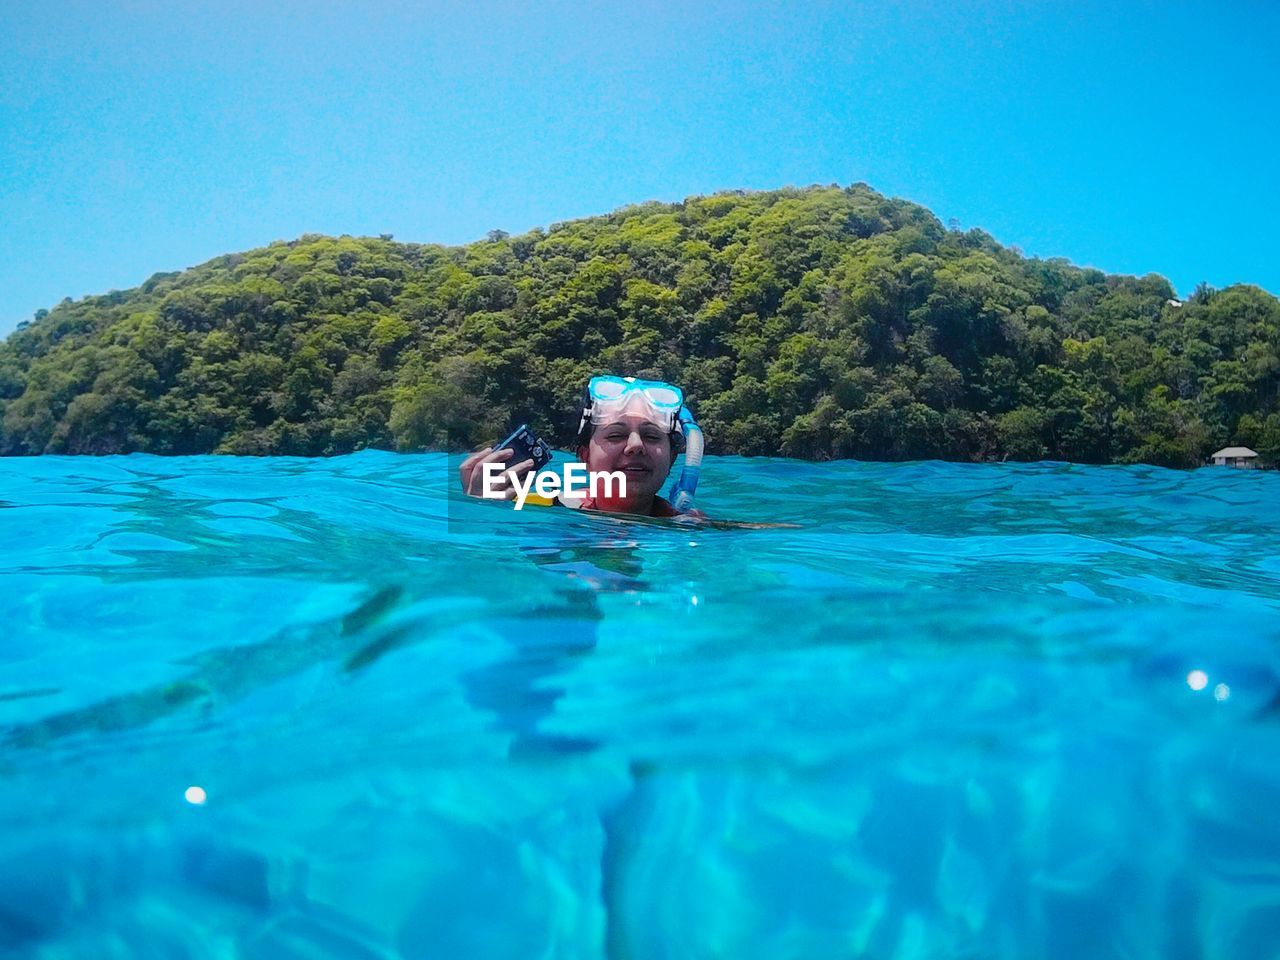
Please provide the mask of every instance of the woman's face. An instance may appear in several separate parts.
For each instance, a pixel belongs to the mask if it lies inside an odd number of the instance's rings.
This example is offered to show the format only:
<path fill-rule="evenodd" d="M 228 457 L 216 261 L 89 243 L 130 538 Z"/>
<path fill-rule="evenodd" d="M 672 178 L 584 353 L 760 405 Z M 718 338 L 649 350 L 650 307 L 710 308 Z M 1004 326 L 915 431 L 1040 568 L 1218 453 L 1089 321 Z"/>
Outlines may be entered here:
<path fill-rule="evenodd" d="M 627 498 L 656 495 L 670 471 L 672 463 L 670 436 L 659 426 L 643 416 L 625 414 L 595 428 L 582 457 L 589 471 L 622 472 L 626 478 Z"/>

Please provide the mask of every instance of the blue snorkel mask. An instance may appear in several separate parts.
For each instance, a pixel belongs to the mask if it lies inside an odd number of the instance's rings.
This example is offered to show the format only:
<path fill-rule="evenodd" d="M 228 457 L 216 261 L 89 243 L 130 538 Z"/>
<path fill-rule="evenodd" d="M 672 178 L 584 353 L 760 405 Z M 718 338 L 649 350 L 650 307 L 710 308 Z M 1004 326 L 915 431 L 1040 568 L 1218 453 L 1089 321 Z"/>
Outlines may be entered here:
<path fill-rule="evenodd" d="M 674 448 L 685 453 L 685 461 L 681 474 L 672 487 L 668 499 L 675 510 L 685 512 L 692 508 L 699 476 L 704 444 L 702 432 L 685 404 L 680 388 L 664 382 L 606 375 L 592 378 L 584 391 L 579 429 L 580 441 L 590 435 L 590 427 L 604 423 L 626 410 L 642 414 L 659 425 L 672 436 Z"/>

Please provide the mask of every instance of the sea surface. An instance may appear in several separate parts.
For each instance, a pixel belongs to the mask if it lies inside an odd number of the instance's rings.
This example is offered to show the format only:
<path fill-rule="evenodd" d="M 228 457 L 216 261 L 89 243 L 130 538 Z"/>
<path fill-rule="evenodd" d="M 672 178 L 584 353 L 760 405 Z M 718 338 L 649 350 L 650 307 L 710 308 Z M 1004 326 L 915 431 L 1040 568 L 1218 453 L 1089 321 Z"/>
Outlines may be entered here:
<path fill-rule="evenodd" d="M 698 501 L 712 518 L 790 524 L 772 529 L 724 529 L 455 498 L 457 457 L 369 452 L 330 460 L 130 457 L 6 459 L 0 472 L 0 957 L 53 958 L 521 958 L 1280 958 L 1280 473 L 1059 465 L 808 463 L 779 459 L 708 458 Z"/>

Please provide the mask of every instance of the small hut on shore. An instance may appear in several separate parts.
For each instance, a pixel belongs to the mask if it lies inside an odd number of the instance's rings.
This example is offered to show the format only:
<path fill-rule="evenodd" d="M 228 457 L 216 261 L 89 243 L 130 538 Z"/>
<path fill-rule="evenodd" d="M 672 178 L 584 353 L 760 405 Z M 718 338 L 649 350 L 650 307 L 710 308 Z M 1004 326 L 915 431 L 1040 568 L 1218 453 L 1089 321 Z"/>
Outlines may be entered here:
<path fill-rule="evenodd" d="M 1260 466 L 1257 452 L 1245 447 L 1226 447 L 1213 454 L 1211 459 L 1214 465 L 1227 466 L 1242 469 L 1255 469 Z"/>

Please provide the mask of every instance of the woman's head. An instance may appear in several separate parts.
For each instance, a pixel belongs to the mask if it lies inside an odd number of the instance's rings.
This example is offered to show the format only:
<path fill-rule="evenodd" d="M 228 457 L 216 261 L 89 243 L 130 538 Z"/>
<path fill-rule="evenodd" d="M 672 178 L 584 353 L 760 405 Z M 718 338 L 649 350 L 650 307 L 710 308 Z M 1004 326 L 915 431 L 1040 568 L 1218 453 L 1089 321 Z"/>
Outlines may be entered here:
<path fill-rule="evenodd" d="M 622 472 L 626 479 L 626 491 L 629 498 L 656 495 L 665 481 L 677 455 L 671 434 L 647 416 L 632 412 L 621 412 L 603 423 L 593 426 L 580 442 L 578 456 L 592 472 Z"/>
<path fill-rule="evenodd" d="M 683 394 L 678 388 L 666 383 L 611 376 L 592 377 L 584 393 L 577 454 L 591 472 L 623 472 L 627 479 L 627 496 L 645 498 L 657 494 L 685 443 L 679 425 L 679 412 L 683 404 Z"/>

